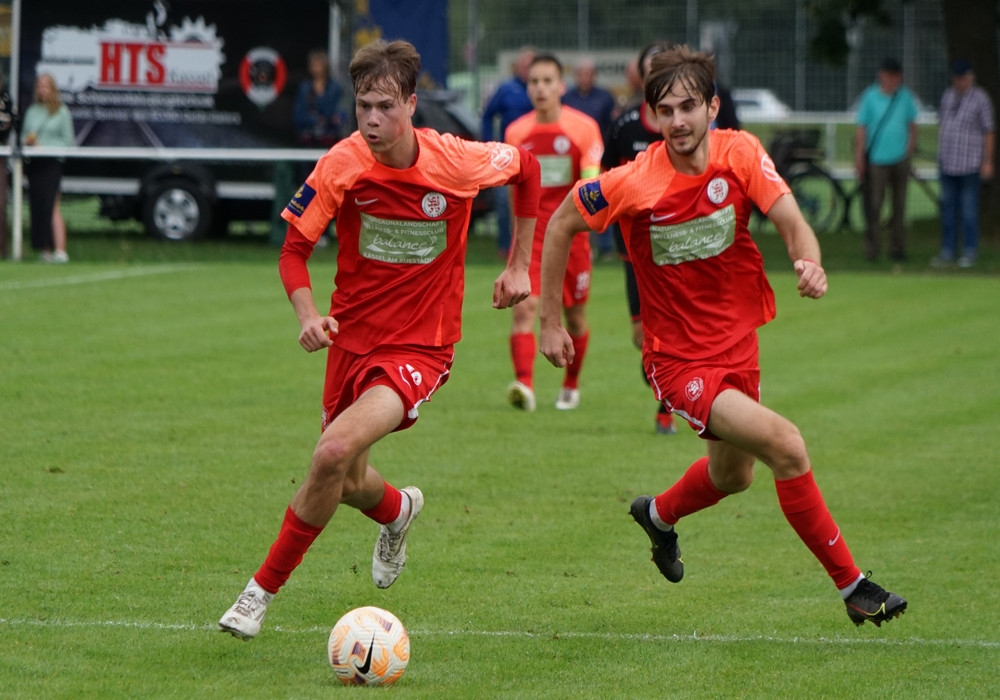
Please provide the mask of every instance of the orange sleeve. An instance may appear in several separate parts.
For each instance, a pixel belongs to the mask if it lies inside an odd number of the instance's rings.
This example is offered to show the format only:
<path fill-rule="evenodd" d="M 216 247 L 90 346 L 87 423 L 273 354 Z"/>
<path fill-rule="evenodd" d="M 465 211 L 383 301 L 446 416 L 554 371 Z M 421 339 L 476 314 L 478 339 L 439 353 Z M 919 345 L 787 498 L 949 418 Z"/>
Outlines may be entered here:
<path fill-rule="evenodd" d="M 747 131 L 732 132 L 738 135 L 728 152 L 731 168 L 743 176 L 748 184 L 748 194 L 759 209 L 766 214 L 778 198 L 791 190 L 778 173 L 772 159 L 758 139 Z"/>

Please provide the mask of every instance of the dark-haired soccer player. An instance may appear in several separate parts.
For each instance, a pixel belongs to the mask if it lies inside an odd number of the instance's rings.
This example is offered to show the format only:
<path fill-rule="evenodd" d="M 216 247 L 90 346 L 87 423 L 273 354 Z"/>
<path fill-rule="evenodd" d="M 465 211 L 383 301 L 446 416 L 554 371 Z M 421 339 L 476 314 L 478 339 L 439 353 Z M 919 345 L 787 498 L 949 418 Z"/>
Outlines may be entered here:
<path fill-rule="evenodd" d="M 533 370 L 537 349 L 534 326 L 537 317 L 542 245 L 546 225 L 549 218 L 578 179 L 596 176 L 599 171 L 603 140 L 596 120 L 560 102 L 566 90 L 561 62 L 552 53 L 539 53 L 533 59 L 528 70 L 527 90 L 534 109 L 511 123 L 506 132 L 505 141 L 530 151 L 539 161 L 541 168 L 541 191 L 530 266 L 531 295 L 513 308 L 510 347 L 515 379 L 507 388 L 508 401 L 517 408 L 533 411 L 536 404 L 533 388 Z M 580 401 L 579 377 L 589 338 L 586 314 L 592 268 L 588 229 L 582 228 L 572 244 L 569 265 L 562 282 L 562 302 L 568 330 L 576 348 L 575 359 L 567 368 L 555 406 L 559 410 L 577 409 Z"/>
<path fill-rule="evenodd" d="M 386 588 L 396 580 L 406 560 L 406 535 L 424 500 L 418 487 L 394 488 L 369 463 L 370 446 L 391 432 L 408 428 L 417 420 L 419 406 L 447 381 L 461 327 L 465 257 L 472 200 L 481 188 L 513 184 L 514 240 L 507 266 L 494 283 L 493 306 L 507 309 L 529 295 L 528 267 L 540 185 L 538 162 L 529 152 L 499 142 L 479 143 L 412 127 L 421 57 L 410 43 L 376 41 L 358 50 L 351 63 L 350 74 L 355 94 L 358 131 L 333 146 L 322 158 L 282 214 L 290 224 L 279 262 L 280 276 L 300 324 L 299 344 L 308 352 L 327 349 L 321 435 L 313 453 L 307 477 L 294 496 L 267 557 L 233 605 L 218 622 L 221 630 L 245 639 L 257 636 L 268 605 L 341 504 L 358 509 L 381 526 L 372 561 L 372 576 L 377 587 Z M 322 315 L 315 306 L 306 261 L 331 220 L 336 220 L 337 270 L 330 311 Z"/>
<path fill-rule="evenodd" d="M 639 155 L 633 162 L 602 174 L 596 181 L 578 183 L 549 221 L 543 251 L 540 350 L 557 367 L 573 361 L 574 346 L 559 320 L 560 285 L 574 231 L 589 227 L 599 231 L 618 221 L 635 270 L 643 315 L 643 356 L 646 372 L 657 399 L 686 421 L 707 441 L 708 456 L 693 463 L 679 481 L 658 496 L 638 496 L 629 511 L 650 539 L 653 562 L 668 580 L 679 583 L 684 571 L 674 525 L 680 520 L 750 486 L 757 458 L 772 470 L 780 506 L 792 528 L 824 567 L 843 597 L 850 619 L 858 625 L 867 620 L 877 625 L 904 612 L 907 601 L 883 589 L 861 573 L 815 482 L 805 443 L 795 424 L 760 404 L 757 328 L 775 317 L 775 301 L 761 258 L 747 227 L 753 204 L 768 215 L 787 246 L 801 296 L 818 299 L 828 291 L 818 241 L 758 139 L 745 132 L 709 129 L 718 111 L 713 57 L 681 46 L 654 55 L 644 87 L 646 101 L 654 111 L 665 141 Z"/>

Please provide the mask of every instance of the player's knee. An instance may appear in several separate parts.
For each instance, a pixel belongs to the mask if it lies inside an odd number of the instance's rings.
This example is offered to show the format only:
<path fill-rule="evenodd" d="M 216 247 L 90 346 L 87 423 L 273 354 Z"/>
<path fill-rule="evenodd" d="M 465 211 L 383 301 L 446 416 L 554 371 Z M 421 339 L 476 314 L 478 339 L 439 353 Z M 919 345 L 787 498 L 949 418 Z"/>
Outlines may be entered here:
<path fill-rule="evenodd" d="M 777 431 L 771 447 L 771 454 L 767 462 L 777 478 L 782 479 L 793 478 L 802 474 L 809 470 L 809 462 L 805 442 L 798 428 L 788 421 L 781 431 Z"/>
<path fill-rule="evenodd" d="M 351 460 L 353 451 L 345 441 L 336 438 L 321 440 L 315 449 L 312 458 L 311 470 L 316 476 L 329 478 L 331 477 L 342 478 L 347 471 Z"/>

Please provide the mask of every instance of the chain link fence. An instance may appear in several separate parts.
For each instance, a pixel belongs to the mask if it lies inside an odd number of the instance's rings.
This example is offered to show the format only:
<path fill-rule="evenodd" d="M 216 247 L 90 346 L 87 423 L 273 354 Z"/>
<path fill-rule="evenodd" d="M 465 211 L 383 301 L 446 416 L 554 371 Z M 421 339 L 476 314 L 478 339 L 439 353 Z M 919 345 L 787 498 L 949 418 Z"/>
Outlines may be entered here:
<path fill-rule="evenodd" d="M 940 0 L 883 0 L 888 23 L 864 22 L 847 35 L 850 50 L 844 65 L 831 65 L 811 57 L 808 44 L 818 29 L 803 0 L 747 0 L 743 4 L 718 0 L 631 0 L 618 4 L 585 0 L 450 0 L 451 71 L 448 87 L 464 93 L 466 106 L 477 115 L 498 84 L 509 77 L 517 49 L 527 45 L 556 53 L 567 67 L 567 82 L 571 84 L 573 63 L 584 55 L 596 62 L 598 84 L 612 91 L 622 103 L 635 95 L 626 78 L 626 68 L 646 42 L 665 39 L 715 53 L 720 83 L 762 99 L 761 109 L 740 114 L 745 127 L 769 145 L 777 130 L 803 127 L 821 130 L 822 164 L 849 190 L 853 185 L 854 107 L 862 91 L 874 81 L 878 65 L 888 56 L 903 64 L 905 84 L 915 93 L 920 104 L 918 152 L 913 163 L 922 182 L 915 182 L 910 196 L 912 216 L 936 215 L 937 106 L 943 89 L 948 85 L 947 54 Z"/>

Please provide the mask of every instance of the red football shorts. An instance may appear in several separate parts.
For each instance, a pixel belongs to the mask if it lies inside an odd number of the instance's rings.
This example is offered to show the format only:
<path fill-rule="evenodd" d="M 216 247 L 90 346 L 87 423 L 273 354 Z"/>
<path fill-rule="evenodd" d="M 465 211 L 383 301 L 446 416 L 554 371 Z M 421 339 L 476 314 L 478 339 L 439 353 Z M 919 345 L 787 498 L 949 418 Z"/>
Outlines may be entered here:
<path fill-rule="evenodd" d="M 378 348 L 365 355 L 358 355 L 342 349 L 335 344 L 328 349 L 323 401 L 322 431 L 369 388 L 378 385 L 384 385 L 394 390 L 402 400 L 406 412 L 403 419 L 395 431 L 403 430 L 411 426 L 418 419 L 418 408 L 421 403 L 430 399 L 431 395 L 447 381 L 454 358 L 454 347 L 389 346 Z"/>
<path fill-rule="evenodd" d="M 563 283 L 563 307 L 568 308 L 584 303 L 588 300 L 591 278 L 592 265 L 589 232 L 575 234 L 571 247 L 566 272 Z M 541 246 L 536 239 L 534 243 L 532 259 L 529 268 L 532 296 L 541 296 Z"/>
<path fill-rule="evenodd" d="M 681 359 L 651 350 L 646 342 L 643 349 L 643 364 L 652 389 L 656 398 L 675 414 L 686 420 L 703 439 L 717 440 L 707 427 L 712 404 L 717 396 L 726 389 L 735 389 L 756 401 L 760 401 L 760 380 L 758 336 L 754 331 L 732 347 L 716 356 L 699 360 Z"/>

